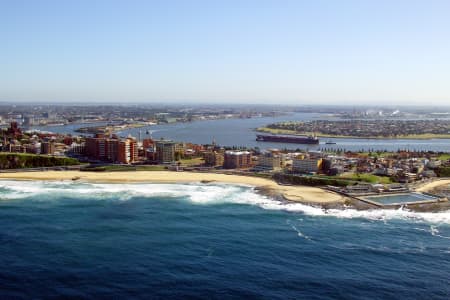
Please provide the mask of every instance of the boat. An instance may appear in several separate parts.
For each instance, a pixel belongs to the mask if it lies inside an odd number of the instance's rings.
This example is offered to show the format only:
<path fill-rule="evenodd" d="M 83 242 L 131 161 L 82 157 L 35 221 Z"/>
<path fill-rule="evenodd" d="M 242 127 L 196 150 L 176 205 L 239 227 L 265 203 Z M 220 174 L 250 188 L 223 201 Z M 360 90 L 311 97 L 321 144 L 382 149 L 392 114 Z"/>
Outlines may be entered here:
<path fill-rule="evenodd" d="M 331 140 L 328 140 L 325 144 L 329 145 L 331 144 L 335 144 L 337 143 Z"/>
<path fill-rule="evenodd" d="M 317 137 L 313 136 L 288 135 L 279 135 L 271 134 L 263 135 L 265 134 L 260 134 L 256 136 L 256 141 L 273 142 L 287 143 L 306 144 L 319 144 L 319 140 Z"/>

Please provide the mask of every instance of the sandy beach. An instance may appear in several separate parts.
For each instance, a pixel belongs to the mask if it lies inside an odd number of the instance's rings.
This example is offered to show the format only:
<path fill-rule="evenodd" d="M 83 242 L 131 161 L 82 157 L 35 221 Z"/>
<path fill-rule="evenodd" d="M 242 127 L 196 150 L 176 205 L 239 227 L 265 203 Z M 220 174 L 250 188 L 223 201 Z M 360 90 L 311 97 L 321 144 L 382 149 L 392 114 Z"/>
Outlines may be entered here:
<path fill-rule="evenodd" d="M 450 179 L 439 179 L 441 180 L 436 180 L 432 182 L 426 184 L 416 189 L 416 191 L 421 192 L 429 192 L 436 188 L 440 186 L 446 185 L 450 185 Z"/>
<path fill-rule="evenodd" d="M 43 171 L 41 172 L 28 172 L 6 173 L 0 173 L 0 179 L 29 180 L 74 180 L 115 183 L 129 183 L 133 182 L 144 183 L 177 183 L 200 182 L 213 182 L 239 184 L 248 185 L 276 193 L 282 195 L 286 200 L 307 203 L 327 204 L 332 203 L 344 203 L 345 199 L 343 196 L 314 187 L 300 186 L 289 186 L 279 185 L 275 182 L 268 179 L 246 176 L 220 174 L 206 173 L 180 172 L 160 171 L 110 172 L 91 172 L 69 171 Z"/>

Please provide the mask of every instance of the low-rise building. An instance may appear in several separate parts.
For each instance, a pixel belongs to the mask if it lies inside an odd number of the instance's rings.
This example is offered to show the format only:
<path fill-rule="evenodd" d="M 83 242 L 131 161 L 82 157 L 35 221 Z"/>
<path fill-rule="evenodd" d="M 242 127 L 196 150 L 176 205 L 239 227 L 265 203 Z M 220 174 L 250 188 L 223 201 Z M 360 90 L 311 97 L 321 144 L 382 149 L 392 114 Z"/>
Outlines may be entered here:
<path fill-rule="evenodd" d="M 438 160 L 432 160 L 428 161 L 426 165 L 428 167 L 426 168 L 434 169 L 438 168 L 442 165 L 442 161 Z"/>

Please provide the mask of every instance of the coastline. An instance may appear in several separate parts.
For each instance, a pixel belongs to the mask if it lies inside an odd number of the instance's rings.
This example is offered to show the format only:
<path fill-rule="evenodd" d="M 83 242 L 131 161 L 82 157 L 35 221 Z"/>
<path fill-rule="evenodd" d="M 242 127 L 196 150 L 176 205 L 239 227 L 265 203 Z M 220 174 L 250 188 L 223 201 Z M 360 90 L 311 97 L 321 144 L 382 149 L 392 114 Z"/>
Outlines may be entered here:
<path fill-rule="evenodd" d="M 184 172 L 162 171 L 106 172 L 55 171 L 42 171 L 34 172 L 0 173 L 0 179 L 57 181 L 62 180 L 77 180 L 92 182 L 117 183 L 183 183 L 202 182 L 206 184 L 215 182 L 220 183 L 224 183 L 246 185 L 254 187 L 256 191 L 263 195 L 282 198 L 287 201 L 329 206 L 330 205 L 341 205 L 345 204 L 347 198 L 341 195 L 315 187 L 301 186 L 291 186 L 279 185 L 274 181 L 269 179 L 247 176 L 207 173 Z"/>
<path fill-rule="evenodd" d="M 426 184 L 416 189 L 417 192 L 429 192 L 433 191 L 436 188 L 440 187 L 444 185 L 450 185 L 450 179 L 446 178 L 447 179 L 439 179 Z"/>
<path fill-rule="evenodd" d="M 73 181 L 105 183 L 178 183 L 182 184 L 189 183 L 199 183 L 203 184 L 218 183 L 233 184 L 249 186 L 253 187 L 256 193 L 283 201 L 294 202 L 321 207 L 325 209 L 351 207 L 364 210 L 376 208 L 376 207 L 340 194 L 317 187 L 302 186 L 280 185 L 274 181 L 269 179 L 248 176 L 211 173 L 189 172 L 159 171 L 123 171 L 108 172 L 64 171 L 40 171 L 38 172 L 30 172 L 0 173 L 0 180 L 20 180 L 63 181 Z M 443 185 L 450 185 L 450 179 L 443 179 L 428 183 L 416 189 L 417 192 L 429 192 Z M 432 206 L 423 208 L 419 206 L 419 210 L 430 211 L 438 210 L 442 204 L 438 204 L 438 207 Z M 413 211 L 418 209 L 412 206 Z"/>
<path fill-rule="evenodd" d="M 394 140 L 398 139 L 409 140 L 420 140 L 443 139 L 450 139 L 450 134 L 446 135 L 447 134 L 424 134 L 410 135 L 388 136 L 363 136 L 341 135 L 333 135 L 316 132 L 317 133 L 305 132 L 299 132 L 290 130 L 276 129 L 272 129 L 264 127 L 261 127 L 254 130 L 259 133 L 278 134 L 303 135 L 311 135 L 313 134 L 321 138 L 337 138 L 358 139 L 381 140 Z"/>

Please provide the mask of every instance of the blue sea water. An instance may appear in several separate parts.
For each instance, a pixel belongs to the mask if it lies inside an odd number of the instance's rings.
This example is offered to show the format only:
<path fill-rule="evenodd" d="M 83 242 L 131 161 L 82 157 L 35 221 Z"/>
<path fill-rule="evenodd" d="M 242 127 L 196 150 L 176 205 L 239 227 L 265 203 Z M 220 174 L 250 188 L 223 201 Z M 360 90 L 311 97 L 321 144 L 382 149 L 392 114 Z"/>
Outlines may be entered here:
<path fill-rule="evenodd" d="M 415 213 L 402 210 L 357 211 L 353 210 L 324 210 L 299 204 L 279 202 L 256 194 L 251 187 L 215 184 L 109 184 L 74 182 L 23 182 L 6 180 L 0 182 L 0 299 L 59 298 L 96 299 L 100 298 L 221 299 L 450 299 L 450 212 L 432 213 Z"/>

